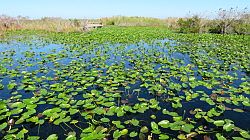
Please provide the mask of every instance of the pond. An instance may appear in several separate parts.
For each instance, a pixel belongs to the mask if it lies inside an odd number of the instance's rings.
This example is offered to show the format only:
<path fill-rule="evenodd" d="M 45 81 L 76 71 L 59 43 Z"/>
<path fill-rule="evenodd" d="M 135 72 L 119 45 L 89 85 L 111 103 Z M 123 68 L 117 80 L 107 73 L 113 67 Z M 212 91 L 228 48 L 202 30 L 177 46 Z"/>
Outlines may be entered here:
<path fill-rule="evenodd" d="M 15 41 L 0 44 L 0 133 L 0 139 L 16 138 L 43 139 L 49 138 L 70 139 L 119 139 L 145 139 L 151 137 L 155 139 L 166 139 L 170 138 L 187 139 L 201 139 L 205 137 L 216 138 L 225 138 L 221 135 L 238 138 L 247 138 L 250 121 L 250 109 L 248 85 L 250 80 L 244 69 L 236 69 L 233 64 L 229 69 L 221 68 L 224 62 L 217 57 L 210 57 L 206 51 L 196 50 L 196 53 L 192 52 L 181 51 L 180 47 L 184 44 L 168 39 L 152 41 L 148 43 L 142 41 L 133 44 L 109 43 L 83 45 L 43 43 L 38 40 L 28 43 Z"/>

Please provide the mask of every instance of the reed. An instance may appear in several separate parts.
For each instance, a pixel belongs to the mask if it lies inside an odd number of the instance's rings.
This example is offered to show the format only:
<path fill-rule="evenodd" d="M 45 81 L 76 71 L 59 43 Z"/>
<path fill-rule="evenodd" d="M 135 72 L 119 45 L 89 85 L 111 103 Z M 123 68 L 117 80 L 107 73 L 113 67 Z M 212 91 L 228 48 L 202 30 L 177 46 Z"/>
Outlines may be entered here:
<path fill-rule="evenodd" d="M 81 25 L 83 24 L 79 19 L 79 23 L 77 24 L 76 25 L 76 20 L 67 19 L 55 18 L 43 18 L 41 19 L 32 20 L 28 19 L 26 20 L 22 20 L 21 19 L 20 24 L 23 29 L 36 30 L 42 30 L 58 32 L 71 32 L 80 31 L 82 30 Z"/>
<path fill-rule="evenodd" d="M 146 17 L 133 17 L 117 16 L 113 16 L 115 17 L 111 17 L 101 18 L 101 22 L 102 21 L 104 25 L 108 25 L 125 26 L 165 26 L 168 24 L 162 19 Z"/>
<path fill-rule="evenodd" d="M 161 19 L 145 17 L 132 17 L 118 16 L 106 18 L 96 19 L 65 19 L 53 17 L 46 17 L 39 19 L 32 19 L 21 17 L 16 17 L 0 16 L 2 17 L 0 21 L 0 31 L 13 30 L 21 29 L 36 30 L 41 30 L 57 32 L 76 32 L 83 31 L 84 26 L 87 22 L 92 23 L 96 23 L 96 22 L 104 24 L 106 26 L 114 25 L 115 26 L 155 26 L 172 27 L 175 20 L 174 18 L 170 20 L 168 19 Z"/>
<path fill-rule="evenodd" d="M 66 19 L 50 17 L 47 17 L 39 19 L 30 19 L 22 17 L 11 17 L 3 15 L 1 16 L 0 17 L 0 33 L 9 30 L 27 29 L 30 30 L 41 30 L 59 32 L 73 32 L 82 31 L 82 27 L 84 23 L 87 20 L 70 19 Z"/>

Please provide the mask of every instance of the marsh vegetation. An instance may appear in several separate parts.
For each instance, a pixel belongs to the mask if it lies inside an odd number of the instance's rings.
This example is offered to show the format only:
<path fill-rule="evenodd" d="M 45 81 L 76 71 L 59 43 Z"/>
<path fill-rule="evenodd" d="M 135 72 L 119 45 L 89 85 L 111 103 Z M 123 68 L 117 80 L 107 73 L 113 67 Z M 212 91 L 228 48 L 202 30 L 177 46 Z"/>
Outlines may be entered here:
<path fill-rule="evenodd" d="M 65 139 L 69 140 L 82 139 L 191 139 L 233 139 L 238 140 L 249 139 L 250 109 L 250 76 L 250 36 L 244 35 L 196 34 L 180 34 L 171 32 L 165 28 L 159 27 L 107 27 L 84 33 L 64 33 L 30 30 L 7 31 L 1 39 L 0 48 L 0 139 L 7 139 Z"/>

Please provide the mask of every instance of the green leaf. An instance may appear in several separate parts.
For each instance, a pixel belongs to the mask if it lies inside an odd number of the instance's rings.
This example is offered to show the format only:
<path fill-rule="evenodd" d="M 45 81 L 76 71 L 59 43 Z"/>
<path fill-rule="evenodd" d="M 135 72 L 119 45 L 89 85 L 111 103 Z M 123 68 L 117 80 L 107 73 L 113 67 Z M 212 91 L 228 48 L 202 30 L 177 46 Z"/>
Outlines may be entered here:
<path fill-rule="evenodd" d="M 46 89 L 41 89 L 40 92 L 42 95 L 47 95 L 47 93 L 48 93 Z"/>
<path fill-rule="evenodd" d="M 158 130 L 159 129 L 157 124 L 155 122 L 151 122 L 151 128 L 154 130 Z"/>
<path fill-rule="evenodd" d="M 164 128 L 168 128 L 169 126 L 169 121 L 167 120 L 163 120 L 159 122 L 158 125 Z"/>
<path fill-rule="evenodd" d="M 224 120 L 217 120 L 213 122 L 216 126 L 223 126 L 224 122 Z"/>
<path fill-rule="evenodd" d="M 4 89 L 4 84 L 3 86 L 0 82 L 0 90 Z"/>
<path fill-rule="evenodd" d="M 233 111 L 241 113 L 245 111 L 244 110 L 236 108 L 234 109 L 233 110 Z"/>
<path fill-rule="evenodd" d="M 10 90 L 14 89 L 17 85 L 16 83 L 9 83 L 7 86 L 8 89 Z"/>
<path fill-rule="evenodd" d="M 233 140 L 247 140 L 245 138 L 237 137 L 233 137 L 232 136 Z"/>
<path fill-rule="evenodd" d="M 69 136 L 64 140 L 76 140 L 76 136 L 75 132 L 71 132 L 67 135 Z"/>
<path fill-rule="evenodd" d="M 232 130 L 234 128 L 234 124 L 228 123 L 226 123 L 223 127 L 223 129 L 227 131 L 227 132 Z"/>
<path fill-rule="evenodd" d="M 18 139 L 23 139 L 24 138 L 24 134 L 28 133 L 28 130 L 24 128 L 16 135 L 17 140 Z"/>
<path fill-rule="evenodd" d="M 250 139 L 250 135 L 249 132 L 242 130 L 244 131 L 240 131 L 241 136 L 245 138 Z"/>
<path fill-rule="evenodd" d="M 156 116 L 155 115 L 151 115 L 150 118 L 155 119 L 156 119 Z"/>
<path fill-rule="evenodd" d="M 186 124 L 182 125 L 182 128 L 181 128 L 184 132 L 188 133 L 192 132 L 190 131 L 195 127 L 191 124 Z"/>
<path fill-rule="evenodd" d="M 56 134 L 52 134 L 48 137 L 47 138 L 46 140 L 58 140 L 58 136 Z"/>
<path fill-rule="evenodd" d="M 130 133 L 129 136 L 131 137 L 135 137 L 139 134 L 138 133 L 134 131 Z"/>
<path fill-rule="evenodd" d="M 7 123 L 5 122 L 1 124 L 0 127 L 0 131 L 1 131 L 7 127 Z"/>
<path fill-rule="evenodd" d="M 119 130 L 115 130 L 113 134 L 113 138 L 116 139 L 117 139 L 122 135 L 120 131 Z"/>
<path fill-rule="evenodd" d="M 177 116 L 172 118 L 174 119 L 173 120 L 176 122 L 182 121 L 182 116 Z"/>
<path fill-rule="evenodd" d="M 164 140 L 169 139 L 169 136 L 165 134 L 160 134 L 159 137 L 160 140 Z"/>
<path fill-rule="evenodd" d="M 15 114 L 19 114 L 24 111 L 22 110 L 24 109 L 17 108 L 13 110 L 11 110 L 11 114 L 13 115 Z"/>
<path fill-rule="evenodd" d="M 116 127 L 121 129 L 125 128 L 125 126 L 120 124 L 122 123 L 119 121 L 112 121 L 112 123 L 116 125 Z"/>
<path fill-rule="evenodd" d="M 210 105 L 215 105 L 215 104 L 212 99 L 208 98 L 207 97 L 205 101 Z"/>
<path fill-rule="evenodd" d="M 70 108 L 71 107 L 70 104 L 60 104 L 60 107 L 63 108 Z"/>
<path fill-rule="evenodd" d="M 71 108 L 69 109 L 70 115 L 72 115 L 76 114 L 79 110 L 77 109 L 73 109 Z"/>
<path fill-rule="evenodd" d="M 186 136 L 184 134 L 180 134 L 176 137 L 181 140 L 186 140 Z"/>
<path fill-rule="evenodd" d="M 161 132 L 159 129 L 158 125 L 154 122 L 151 122 L 151 128 L 152 128 L 151 132 L 155 134 L 160 134 Z"/>
<path fill-rule="evenodd" d="M 148 133 L 149 130 L 148 130 L 147 126 L 143 126 L 140 130 L 141 133 Z"/>
<path fill-rule="evenodd" d="M 121 135 L 126 135 L 128 133 L 128 129 L 124 129 L 121 131 Z"/>
<path fill-rule="evenodd" d="M 139 121 L 137 119 L 133 119 L 130 121 L 132 125 L 137 126 L 139 125 Z"/>
<path fill-rule="evenodd" d="M 39 140 L 41 138 L 38 136 L 28 136 L 27 140 Z"/>
<path fill-rule="evenodd" d="M 35 91 L 36 89 L 36 87 L 32 85 L 28 85 L 27 89 L 26 87 L 25 90 L 30 91 Z"/>
<path fill-rule="evenodd" d="M 100 120 L 103 122 L 108 123 L 106 122 L 110 122 L 110 119 L 108 118 L 101 118 Z"/>
<path fill-rule="evenodd" d="M 80 121 L 77 120 L 73 120 L 69 123 L 72 124 L 76 124 Z"/>
<path fill-rule="evenodd" d="M 12 104 L 9 106 L 12 108 L 24 108 L 25 106 L 25 104 L 21 102 L 16 102 Z"/>
<path fill-rule="evenodd" d="M 241 103 L 245 106 L 250 106 L 250 102 L 248 101 L 244 101 Z"/>
<path fill-rule="evenodd" d="M 219 140 L 226 140 L 226 138 L 222 135 L 220 133 L 216 133 L 216 138 Z"/>

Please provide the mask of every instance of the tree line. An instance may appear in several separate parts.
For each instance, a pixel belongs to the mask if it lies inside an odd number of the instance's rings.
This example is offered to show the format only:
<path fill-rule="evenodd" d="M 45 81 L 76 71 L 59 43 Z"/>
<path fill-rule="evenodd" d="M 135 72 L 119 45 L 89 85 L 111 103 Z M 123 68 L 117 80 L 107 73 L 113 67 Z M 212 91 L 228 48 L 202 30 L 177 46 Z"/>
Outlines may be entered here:
<path fill-rule="evenodd" d="M 250 14 L 246 8 L 242 10 L 240 10 L 237 8 L 231 8 L 229 9 L 219 9 L 218 14 L 217 12 L 217 17 L 213 19 L 204 19 L 202 18 L 198 15 L 193 15 L 192 17 L 188 18 L 179 18 L 177 22 L 177 26 L 176 31 L 182 33 L 207 33 L 228 34 L 250 34 Z"/>

